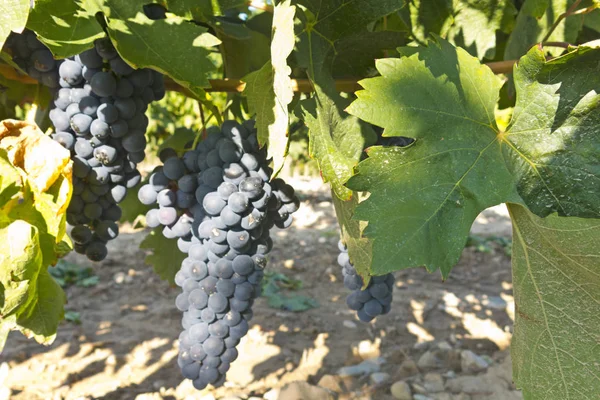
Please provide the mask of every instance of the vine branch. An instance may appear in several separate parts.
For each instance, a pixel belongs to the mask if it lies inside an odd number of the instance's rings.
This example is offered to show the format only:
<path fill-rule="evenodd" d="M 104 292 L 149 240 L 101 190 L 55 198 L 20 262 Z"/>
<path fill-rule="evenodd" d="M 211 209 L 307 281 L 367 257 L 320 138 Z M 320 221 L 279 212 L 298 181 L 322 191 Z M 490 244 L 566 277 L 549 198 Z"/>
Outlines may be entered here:
<path fill-rule="evenodd" d="M 209 81 L 210 87 L 205 89 L 206 92 L 242 92 L 247 84 L 239 79 L 214 79 Z M 19 74 L 10 66 L 0 64 L 0 74 L 8 79 L 28 84 L 37 84 L 36 80 L 26 75 Z M 336 79 L 335 83 L 337 91 L 342 92 L 354 92 L 362 88 L 356 79 Z M 506 61 L 491 62 L 485 64 L 496 74 L 510 73 L 517 60 L 508 60 Z M 313 91 L 313 87 L 308 79 L 291 79 L 293 92 L 299 92 L 308 93 Z M 171 79 L 165 76 L 165 86 L 167 90 L 180 92 L 190 97 L 195 97 L 188 89 L 183 87 Z"/>

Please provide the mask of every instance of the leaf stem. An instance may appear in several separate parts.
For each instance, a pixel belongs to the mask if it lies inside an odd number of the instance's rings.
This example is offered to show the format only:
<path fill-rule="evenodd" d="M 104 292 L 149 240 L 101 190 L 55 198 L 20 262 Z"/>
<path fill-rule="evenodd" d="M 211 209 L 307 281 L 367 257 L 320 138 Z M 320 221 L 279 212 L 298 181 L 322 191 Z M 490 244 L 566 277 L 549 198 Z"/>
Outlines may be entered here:
<path fill-rule="evenodd" d="M 570 16 L 575 15 L 580 15 L 588 13 L 598 8 L 598 4 L 594 4 L 591 6 L 578 10 L 577 9 L 582 0 L 576 0 L 568 9 L 567 11 L 563 13 L 557 18 L 544 37 L 541 41 L 542 43 L 547 41 L 553 32 L 558 26 L 562 21 L 564 19 Z"/>
<path fill-rule="evenodd" d="M 567 49 L 570 45 L 571 46 L 573 45 L 567 42 L 555 42 L 549 41 L 551 42 L 543 42 L 542 45 L 544 47 L 556 47 L 563 48 Z"/>

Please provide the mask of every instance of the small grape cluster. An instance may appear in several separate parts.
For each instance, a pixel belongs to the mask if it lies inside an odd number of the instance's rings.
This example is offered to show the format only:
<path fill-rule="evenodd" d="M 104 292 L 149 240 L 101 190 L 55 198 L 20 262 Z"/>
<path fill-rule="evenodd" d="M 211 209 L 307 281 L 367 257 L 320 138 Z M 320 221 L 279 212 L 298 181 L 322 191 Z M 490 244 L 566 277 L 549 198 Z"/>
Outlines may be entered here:
<path fill-rule="evenodd" d="M 267 262 L 266 255 L 273 245 L 269 232 L 272 227 L 288 228 L 292 221 L 292 213 L 298 209 L 299 201 L 292 187 L 280 179 L 269 180 L 272 174 L 264 149 L 259 149 L 253 122 L 249 121 L 239 124 L 233 121 L 225 121 L 220 129 L 214 127 L 209 129 L 207 137 L 194 149 L 187 151 L 180 159 L 174 151 L 163 152 L 164 165 L 156 170 L 137 194 L 143 204 L 158 204 L 158 208 L 151 209 L 145 216 L 150 227 L 162 227 L 163 234 L 168 238 L 177 237 L 179 249 L 188 254 L 174 280 L 184 291 L 176 298 L 176 306 L 183 314 L 178 363 L 185 378 L 192 380 L 195 387 L 201 390 L 210 384 L 218 386 L 224 382 L 226 373 L 239 354 L 235 348 L 248 330 L 254 300 L 260 295 L 263 272 Z"/>
<path fill-rule="evenodd" d="M 31 77 L 35 79 L 51 89 L 55 89 L 59 87 L 59 67 L 63 60 L 55 60 L 50 50 L 43 45 L 32 31 L 28 30 L 24 30 L 22 34 L 11 32 L 5 44 L 5 49 L 9 50 L 12 55 L 12 61 Z"/>
<path fill-rule="evenodd" d="M 94 261 L 100 261 L 107 256 L 106 243 L 118 236 L 118 227 L 116 223 L 121 217 L 121 211 L 118 205 L 126 196 L 127 190 L 137 185 L 142 180 L 136 165 L 145 158 L 147 118 L 145 114 L 149 103 L 164 97 L 163 75 L 148 69 L 134 70 L 119 56 L 108 38 L 95 40 L 95 47 L 71 58 L 63 60 L 59 68 L 59 88 L 54 99 L 55 108 L 50 111 L 50 118 L 55 128 L 54 139 L 72 152 L 73 168 L 73 196 L 67 211 L 67 222 L 74 227 L 71 233 L 75 250 Z"/>
<path fill-rule="evenodd" d="M 352 291 L 347 297 L 346 302 L 350 309 L 356 311 L 359 319 L 364 322 L 369 322 L 379 315 L 387 314 L 391 309 L 391 305 L 393 298 L 393 290 L 395 279 L 393 274 L 389 273 L 384 275 L 372 277 L 367 287 L 363 290 L 363 279 L 357 272 L 352 264 L 351 264 L 346 246 L 341 241 L 337 244 L 340 252 L 338 256 L 338 263 L 342 268 L 345 287 Z"/>

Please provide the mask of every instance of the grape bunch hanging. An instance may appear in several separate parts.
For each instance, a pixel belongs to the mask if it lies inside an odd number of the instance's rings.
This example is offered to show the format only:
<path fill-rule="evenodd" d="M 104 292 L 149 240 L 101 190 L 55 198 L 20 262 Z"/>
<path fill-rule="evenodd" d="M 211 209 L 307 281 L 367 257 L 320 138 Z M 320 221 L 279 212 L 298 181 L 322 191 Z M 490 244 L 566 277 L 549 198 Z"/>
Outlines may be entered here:
<path fill-rule="evenodd" d="M 49 115 L 54 128 L 53 139 L 71 151 L 73 163 L 73 195 L 67 213 L 67 222 L 74 227 L 71 232 L 75 250 L 87 256 L 91 261 L 102 261 L 107 255 L 106 243 L 118 236 L 118 226 L 116 222 L 121 218 L 121 210 L 118 204 L 125 198 L 127 190 L 137 185 L 141 179 L 136 165 L 145 158 L 147 119 L 145 112 L 150 102 L 163 98 L 165 91 L 162 74 L 148 69 L 133 69 L 121 58 L 108 38 L 97 39 L 93 48 L 73 57 L 63 60 L 54 60 L 49 50 L 40 43 L 32 32 L 26 30 L 23 35 L 11 34 L 8 46 L 13 55 L 13 61 L 34 78 L 38 79 L 55 92 L 54 103 Z"/>
<path fill-rule="evenodd" d="M 266 256 L 274 245 L 269 235 L 272 227 L 287 228 L 292 224 L 292 214 L 298 209 L 299 201 L 292 187 L 280 179 L 270 180 L 272 173 L 264 149 L 259 149 L 253 122 L 249 121 L 239 124 L 233 121 L 225 121 L 220 129 L 214 127 L 208 130 L 208 136 L 194 149 L 188 151 L 180 158 L 173 150 L 163 152 L 164 165 L 156 170 L 138 193 L 141 203 L 156 206 L 146 214 L 147 225 L 160 229 L 167 238 L 177 238 L 180 250 L 187 254 L 175 278 L 175 283 L 183 289 L 176 299 L 176 306 L 183 314 L 178 363 L 185 378 L 192 380 L 198 390 L 210 385 L 219 386 L 224 382 L 226 373 L 238 356 L 236 347 L 248 330 L 254 300 L 260 295 L 263 270 L 267 263 Z"/>

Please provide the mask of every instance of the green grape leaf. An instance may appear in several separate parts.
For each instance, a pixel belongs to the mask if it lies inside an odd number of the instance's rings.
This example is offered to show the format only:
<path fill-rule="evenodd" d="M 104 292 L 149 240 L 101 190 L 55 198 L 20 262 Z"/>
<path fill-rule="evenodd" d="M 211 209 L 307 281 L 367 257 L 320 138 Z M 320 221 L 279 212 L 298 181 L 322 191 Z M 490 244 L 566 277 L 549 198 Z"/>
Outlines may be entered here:
<path fill-rule="evenodd" d="M 150 250 L 150 254 L 145 259 L 146 264 L 151 265 L 160 278 L 174 285 L 174 279 L 175 275 L 180 269 L 182 261 L 186 258 L 186 254 L 182 253 L 178 248 L 177 244 L 177 240 L 168 239 L 163 236 L 161 228 L 156 228 L 150 232 L 140 244 L 140 248 Z"/>
<path fill-rule="evenodd" d="M 348 200 L 352 194 L 344 185 L 353 174 L 353 169 L 360 157 L 364 148 L 376 142 L 376 135 L 371 128 L 354 117 L 347 114 L 343 109 L 350 101 L 341 97 L 334 89 L 326 92 L 316 85 L 314 97 L 300 102 L 301 110 L 299 117 L 305 122 L 309 129 L 309 153 L 311 157 L 317 160 L 324 181 L 329 182 L 335 195 L 343 200 Z"/>
<path fill-rule="evenodd" d="M 363 221 L 353 219 L 354 212 L 359 202 L 360 193 L 353 192 L 351 200 L 344 201 L 334 195 L 332 197 L 337 218 L 341 231 L 341 239 L 348 249 L 350 260 L 359 274 L 364 277 L 368 277 L 370 273 L 368 268 L 371 264 L 372 258 L 372 244 L 370 240 L 362 235 L 362 233 L 367 224 Z M 368 286 L 368 279 L 364 279 L 364 284 Z"/>
<path fill-rule="evenodd" d="M 49 345 L 55 340 L 58 325 L 64 317 L 64 306 L 66 303 L 66 295 L 58 283 L 51 277 L 46 268 L 42 268 L 36 280 L 36 294 L 26 310 L 16 319 L 20 330 L 27 338 L 34 338 L 39 344 Z"/>
<path fill-rule="evenodd" d="M 30 14 L 27 26 L 35 32 L 40 40 L 49 48 L 56 57 L 61 58 L 69 57 L 80 53 L 92 47 L 94 40 L 106 36 L 94 14 L 100 10 L 92 4 L 92 0 L 59 1 L 53 0 L 36 0 Z"/>
<path fill-rule="evenodd" d="M 247 1 L 245 0 L 213 0 L 209 1 L 205 0 L 201 1 L 195 0 L 163 0 L 169 12 L 179 15 L 179 16 L 203 22 L 210 22 L 213 17 L 223 15 L 226 10 L 245 5 Z"/>
<path fill-rule="evenodd" d="M 517 17 L 514 28 L 508 40 L 504 55 L 505 60 L 513 59 L 517 59 L 524 55 L 534 45 L 543 39 L 558 16 L 565 12 L 577 0 L 545 0 L 545 13 L 538 18 L 544 2 L 539 0 L 526 0 L 522 8 Z M 583 17 L 574 15 L 566 18 L 558 25 L 547 41 L 575 43 L 579 32 L 583 24 Z M 564 51 L 560 48 L 549 48 L 546 49 L 551 55 L 558 56 Z"/>
<path fill-rule="evenodd" d="M 247 97 L 250 113 L 256 113 L 256 127 L 259 144 L 263 146 L 268 142 L 268 157 L 273 159 L 274 176 L 281 170 L 288 150 L 288 141 L 289 115 L 288 106 L 293 98 L 293 90 L 290 75 L 291 70 L 287 63 L 287 59 L 294 47 L 294 38 L 293 23 L 296 7 L 290 5 L 290 0 L 286 1 L 275 6 L 273 20 L 273 30 L 271 44 L 271 61 L 266 63 L 261 69 L 250 74 L 242 79 L 246 84 L 243 94 Z"/>
<path fill-rule="evenodd" d="M 484 0 L 480 1 L 458 0 L 439 0 L 431 1 L 417 0 L 409 3 L 410 18 L 413 29 L 413 33 L 419 41 L 424 42 L 433 34 L 438 35 L 448 40 L 455 45 L 463 47 L 471 54 L 479 58 L 494 58 L 496 47 L 496 31 L 500 30 L 508 33 L 513 26 L 516 10 L 512 1 L 508 0 Z"/>
<path fill-rule="evenodd" d="M 40 248 L 38 230 L 33 226 L 24 221 L 15 221 L 0 230 L 0 283 L 4 291 L 4 297 L 0 314 L 3 318 L 21 313 L 32 299 L 35 293 L 35 282 L 42 266 L 42 255 Z"/>
<path fill-rule="evenodd" d="M 357 174 L 346 185 L 353 190 L 370 192 L 370 197 L 357 207 L 354 218 L 369 222 L 363 234 L 373 241 L 372 273 L 381 274 L 404 268 L 425 265 L 430 272 L 439 268 L 445 278 L 460 256 L 475 217 L 486 208 L 504 202 L 525 203 L 536 215 L 545 216 L 557 211 L 561 216 L 600 217 L 600 164 L 596 131 L 600 125 L 597 109 L 600 82 L 593 70 L 600 60 L 600 50 L 581 48 L 557 59 L 545 61 L 543 52 L 536 47 L 520 60 L 514 74 L 517 91 L 516 107 L 507 131 L 499 130 L 493 118 L 501 82 L 490 70 L 466 52 L 441 39 L 425 47 L 398 49 L 403 58 L 380 60 L 377 64 L 381 77 L 360 81 L 365 90 L 357 92 L 358 99 L 349 106 L 349 112 L 366 121 L 384 127 L 384 136 L 405 136 L 415 138 L 415 143 L 405 148 L 375 146 L 368 151 L 369 158 L 359 164 Z"/>
<path fill-rule="evenodd" d="M 598 344 L 597 329 L 600 324 L 600 249 L 600 221 L 591 219 L 567 218 L 552 215 L 543 219 L 534 215 L 521 206 L 510 204 L 509 208 L 513 226 L 513 252 L 512 261 L 515 304 L 515 327 L 511 348 L 514 381 L 517 387 L 523 390 L 524 398 L 533 400 L 552 399 L 593 399 L 600 393 L 600 348 Z"/>
<path fill-rule="evenodd" d="M 398 47 L 406 44 L 407 36 L 406 32 L 380 31 L 374 32 L 362 32 L 352 36 L 344 37 L 337 41 L 335 45 L 335 54 L 333 58 L 333 63 L 332 70 L 334 78 L 352 78 L 368 76 L 375 70 L 374 59 L 385 57 L 384 50 L 393 50 Z M 360 53 L 360 57 L 356 56 Z"/>
<path fill-rule="evenodd" d="M 367 32 L 366 25 L 401 8 L 402 2 L 387 0 L 383 1 L 363 0 L 349 3 L 339 0 L 324 3 L 311 0 L 297 1 L 304 7 L 299 16 L 299 31 L 295 53 L 299 66 L 305 70 L 315 89 L 315 95 L 310 99 L 301 102 L 300 116 L 309 127 L 309 147 L 310 155 L 317 160 L 324 181 L 330 182 L 336 196 L 343 200 L 348 200 L 352 192 L 343 186 L 349 178 L 365 147 L 375 142 L 376 136 L 372 129 L 346 113 L 343 109 L 350 102 L 336 92 L 333 77 L 334 73 L 342 75 L 353 73 L 365 74 L 370 66 L 371 61 L 363 62 L 370 56 L 374 56 L 386 49 L 404 41 L 405 37 L 403 33 L 393 32 Z"/>
<path fill-rule="evenodd" d="M 270 58 L 270 35 L 265 35 L 252 29 L 253 24 L 253 20 L 258 19 L 263 20 L 271 27 L 272 18 L 265 19 L 263 16 L 270 16 L 267 12 L 251 18 L 245 25 L 222 22 L 216 26 L 217 35 L 222 43 L 221 48 L 225 66 L 226 77 L 232 79 L 240 79 L 252 72 L 258 70 L 268 62 Z M 237 29 L 241 31 L 237 36 L 230 35 L 226 28 L 228 25 L 236 25 Z"/>
<path fill-rule="evenodd" d="M 1 50 L 11 31 L 17 32 L 21 32 L 26 25 L 30 9 L 30 0 L 3 0 L 0 4 L 0 48 Z"/>
<path fill-rule="evenodd" d="M 209 57 L 211 48 L 221 42 L 207 31 L 207 28 L 200 26 L 181 17 L 170 15 L 166 19 L 158 20 L 150 20 L 143 12 L 143 5 L 148 2 L 141 0 L 131 0 L 127 1 L 113 0 L 104 0 L 101 8 L 104 13 L 109 35 L 118 52 L 128 63 L 136 68 L 151 68 L 169 76 L 183 86 L 193 91 L 198 90 L 203 87 L 209 87 L 208 74 L 215 71 L 216 67 Z"/>
<path fill-rule="evenodd" d="M 2 294 L 0 308 L 0 344 L 4 344 L 8 330 L 19 330 L 43 344 L 49 344 L 55 339 L 57 325 L 63 317 L 66 298 L 62 290 L 48 274 L 47 267 L 56 263 L 58 258 L 70 250 L 70 241 L 66 234 L 66 210 L 72 194 L 70 152 L 41 132 L 36 126 L 21 121 L 5 120 L 0 123 L 0 286 Z"/>

